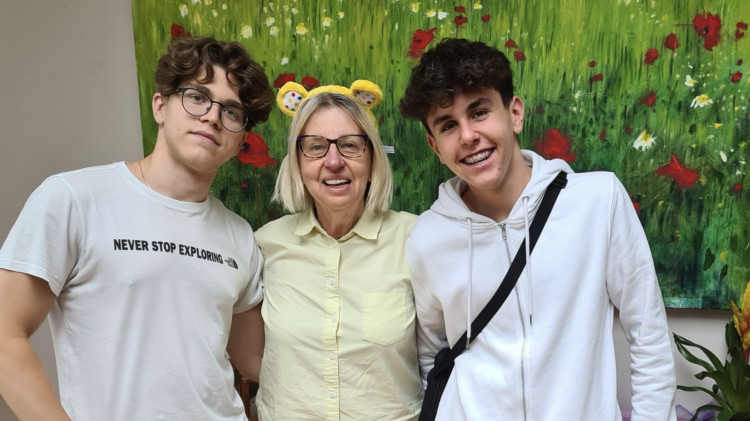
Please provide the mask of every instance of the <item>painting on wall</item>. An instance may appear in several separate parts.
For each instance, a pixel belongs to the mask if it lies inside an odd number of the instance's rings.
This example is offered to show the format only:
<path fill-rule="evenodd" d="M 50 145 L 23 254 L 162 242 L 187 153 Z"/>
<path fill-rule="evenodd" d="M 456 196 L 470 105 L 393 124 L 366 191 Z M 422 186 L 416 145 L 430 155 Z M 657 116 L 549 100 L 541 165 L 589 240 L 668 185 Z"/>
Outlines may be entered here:
<path fill-rule="evenodd" d="M 515 90 L 526 104 L 525 127 L 519 138 L 522 147 L 568 162 L 575 171 L 613 170 L 624 183 L 649 239 L 667 307 L 726 308 L 730 299 L 736 300 L 750 276 L 750 184 L 748 173 L 750 105 L 750 1 L 648 0 L 518 0 L 461 2 L 438 0 L 374 0 L 366 3 L 340 0 L 266 0 L 244 1 L 208 0 L 133 0 L 133 19 L 145 153 L 151 152 L 157 133 L 150 110 L 155 63 L 172 38 L 195 35 L 240 41 L 263 67 L 276 90 L 289 80 L 310 87 L 333 84 L 349 87 L 357 79 L 371 80 L 383 89 L 383 102 L 373 109 L 393 168 L 395 185 L 393 208 L 418 213 L 427 209 L 437 195 L 437 184 L 452 176 L 429 150 L 421 124 L 401 118 L 397 107 L 412 68 L 424 51 L 444 37 L 460 37 L 482 41 L 504 51 L 513 65 Z M 283 213 L 270 199 L 279 165 L 284 156 L 289 117 L 275 108 L 268 121 L 249 132 L 242 151 L 221 169 L 211 191 L 256 228 Z"/>

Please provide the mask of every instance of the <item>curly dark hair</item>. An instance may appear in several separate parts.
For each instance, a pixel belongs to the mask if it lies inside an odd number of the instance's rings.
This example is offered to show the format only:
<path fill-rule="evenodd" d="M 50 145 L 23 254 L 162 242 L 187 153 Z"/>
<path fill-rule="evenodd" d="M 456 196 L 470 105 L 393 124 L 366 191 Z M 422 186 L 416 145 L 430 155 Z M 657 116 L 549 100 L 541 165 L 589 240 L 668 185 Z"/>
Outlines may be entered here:
<path fill-rule="evenodd" d="M 427 129 L 426 116 L 435 106 L 446 107 L 451 105 L 456 95 L 463 93 L 473 93 L 486 88 L 494 88 L 500 93 L 503 103 L 507 107 L 514 95 L 513 91 L 512 72 L 509 61 L 502 52 L 481 42 L 463 39 L 449 38 L 441 41 L 433 48 L 424 53 L 419 63 L 412 71 L 409 82 L 399 106 L 401 114 L 406 118 L 420 120 Z"/>
<path fill-rule="evenodd" d="M 200 72 L 205 70 L 205 77 L 196 82 L 203 83 L 210 82 L 214 76 L 214 65 L 223 68 L 228 75 L 233 75 L 238 84 L 238 91 L 242 105 L 250 120 L 244 130 L 250 131 L 252 127 L 267 120 L 275 100 L 274 94 L 264 70 L 248 53 L 242 44 L 235 42 L 222 42 L 210 37 L 180 37 L 172 40 L 165 54 L 160 57 L 155 74 L 156 90 L 164 96 L 170 95 L 186 81 L 197 77 Z"/>

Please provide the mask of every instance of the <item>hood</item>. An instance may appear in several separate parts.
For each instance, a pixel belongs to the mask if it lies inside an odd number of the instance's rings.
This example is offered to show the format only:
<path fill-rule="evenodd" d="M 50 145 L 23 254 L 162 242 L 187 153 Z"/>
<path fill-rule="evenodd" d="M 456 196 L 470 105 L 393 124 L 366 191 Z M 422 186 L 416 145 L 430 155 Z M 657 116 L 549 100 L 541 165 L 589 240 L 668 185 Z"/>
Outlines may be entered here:
<path fill-rule="evenodd" d="M 432 211 L 449 218 L 453 219 L 459 224 L 466 227 L 467 243 L 467 311 L 466 319 L 467 327 L 467 335 L 466 350 L 474 337 L 471 330 L 472 316 L 471 308 L 473 276 L 472 258 L 474 245 L 473 238 L 475 233 L 496 227 L 497 223 L 492 218 L 470 211 L 460 196 L 468 187 L 466 182 L 458 177 L 454 177 L 440 185 L 438 199 L 431 207 Z M 526 234 L 526 238 L 530 238 L 529 232 L 530 224 L 543 198 L 547 188 L 560 171 L 573 172 L 567 163 L 559 159 L 547 160 L 532 151 L 521 150 L 524 162 L 532 168 L 531 177 L 503 224 L 510 227 L 523 229 Z M 524 316 L 524 332 L 533 325 L 533 313 L 534 309 L 533 294 L 533 277 L 531 271 L 531 254 L 528 240 L 524 249 L 527 264 L 524 270 L 526 280 L 521 286 L 526 292 L 524 301 L 518 294 L 519 305 Z"/>
<path fill-rule="evenodd" d="M 561 170 L 570 173 L 574 172 L 567 163 L 560 159 L 546 160 L 534 152 L 527 150 L 521 150 L 524 162 L 532 168 L 531 178 L 511 210 L 508 218 L 504 222 L 510 226 L 520 226 L 524 224 L 525 216 L 524 206 L 521 199 L 528 198 L 528 217 L 532 218 L 542 199 L 547 187 Z M 459 177 L 455 177 L 439 185 L 439 193 L 437 201 L 431 206 L 431 210 L 441 215 L 462 221 L 470 219 L 480 226 L 485 223 L 496 224 L 491 218 L 470 211 L 460 196 L 468 187 L 467 183 Z"/>

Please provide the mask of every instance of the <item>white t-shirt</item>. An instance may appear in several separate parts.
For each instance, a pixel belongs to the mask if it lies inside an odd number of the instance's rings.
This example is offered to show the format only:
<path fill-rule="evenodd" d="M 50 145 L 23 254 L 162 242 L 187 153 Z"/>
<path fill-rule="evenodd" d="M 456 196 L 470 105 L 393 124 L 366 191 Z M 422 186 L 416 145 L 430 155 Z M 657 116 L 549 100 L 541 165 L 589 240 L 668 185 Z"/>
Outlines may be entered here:
<path fill-rule="evenodd" d="M 233 372 L 225 349 L 233 314 L 245 311 L 261 302 L 260 272 L 263 262 L 249 224 L 212 197 L 200 203 L 176 201 L 146 188 L 122 162 L 50 176 L 30 197 L 0 251 L 0 267 L 45 279 L 58 297 L 49 314 L 58 371 L 61 403 L 74 421 L 129 420 L 247 420 L 239 395 L 235 392 Z"/>

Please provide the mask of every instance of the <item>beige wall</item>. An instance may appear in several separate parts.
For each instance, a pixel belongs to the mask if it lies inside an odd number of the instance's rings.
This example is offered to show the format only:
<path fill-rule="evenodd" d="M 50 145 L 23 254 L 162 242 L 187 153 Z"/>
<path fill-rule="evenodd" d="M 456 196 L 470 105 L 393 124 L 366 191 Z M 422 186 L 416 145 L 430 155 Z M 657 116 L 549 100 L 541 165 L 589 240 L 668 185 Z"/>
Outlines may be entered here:
<path fill-rule="evenodd" d="M 1 0 L 0 9 L 0 240 L 4 240 L 29 194 L 47 176 L 58 172 L 96 164 L 136 159 L 142 156 L 142 149 L 134 50 L 131 5 L 129 0 L 71 0 L 59 1 L 37 0 Z M 49 330 L 47 323 L 31 338 L 53 382 L 57 380 Z M 15 420 L 4 401 L 0 400 L 0 420 L 7 421 Z"/>
<path fill-rule="evenodd" d="M 0 4 L 0 174 L 0 239 L 4 239 L 28 195 L 48 175 L 66 170 L 121 160 L 133 160 L 143 156 L 137 96 L 131 5 L 128 0 L 71 0 L 61 1 L 35 0 L 3 0 Z M 684 310 L 670 310 L 669 315 L 672 330 L 707 345 L 716 352 L 723 351 L 723 327 L 729 312 Z M 52 380 L 56 382 L 55 364 L 47 323 L 31 338 Z M 619 362 L 621 403 L 629 399 L 627 376 L 626 343 L 620 329 L 616 328 Z M 692 374 L 695 370 L 678 356 L 678 383 L 693 383 Z M 692 408 L 706 402 L 703 396 L 679 392 L 678 401 Z M 4 401 L 0 400 L 0 420 L 15 421 Z"/>

